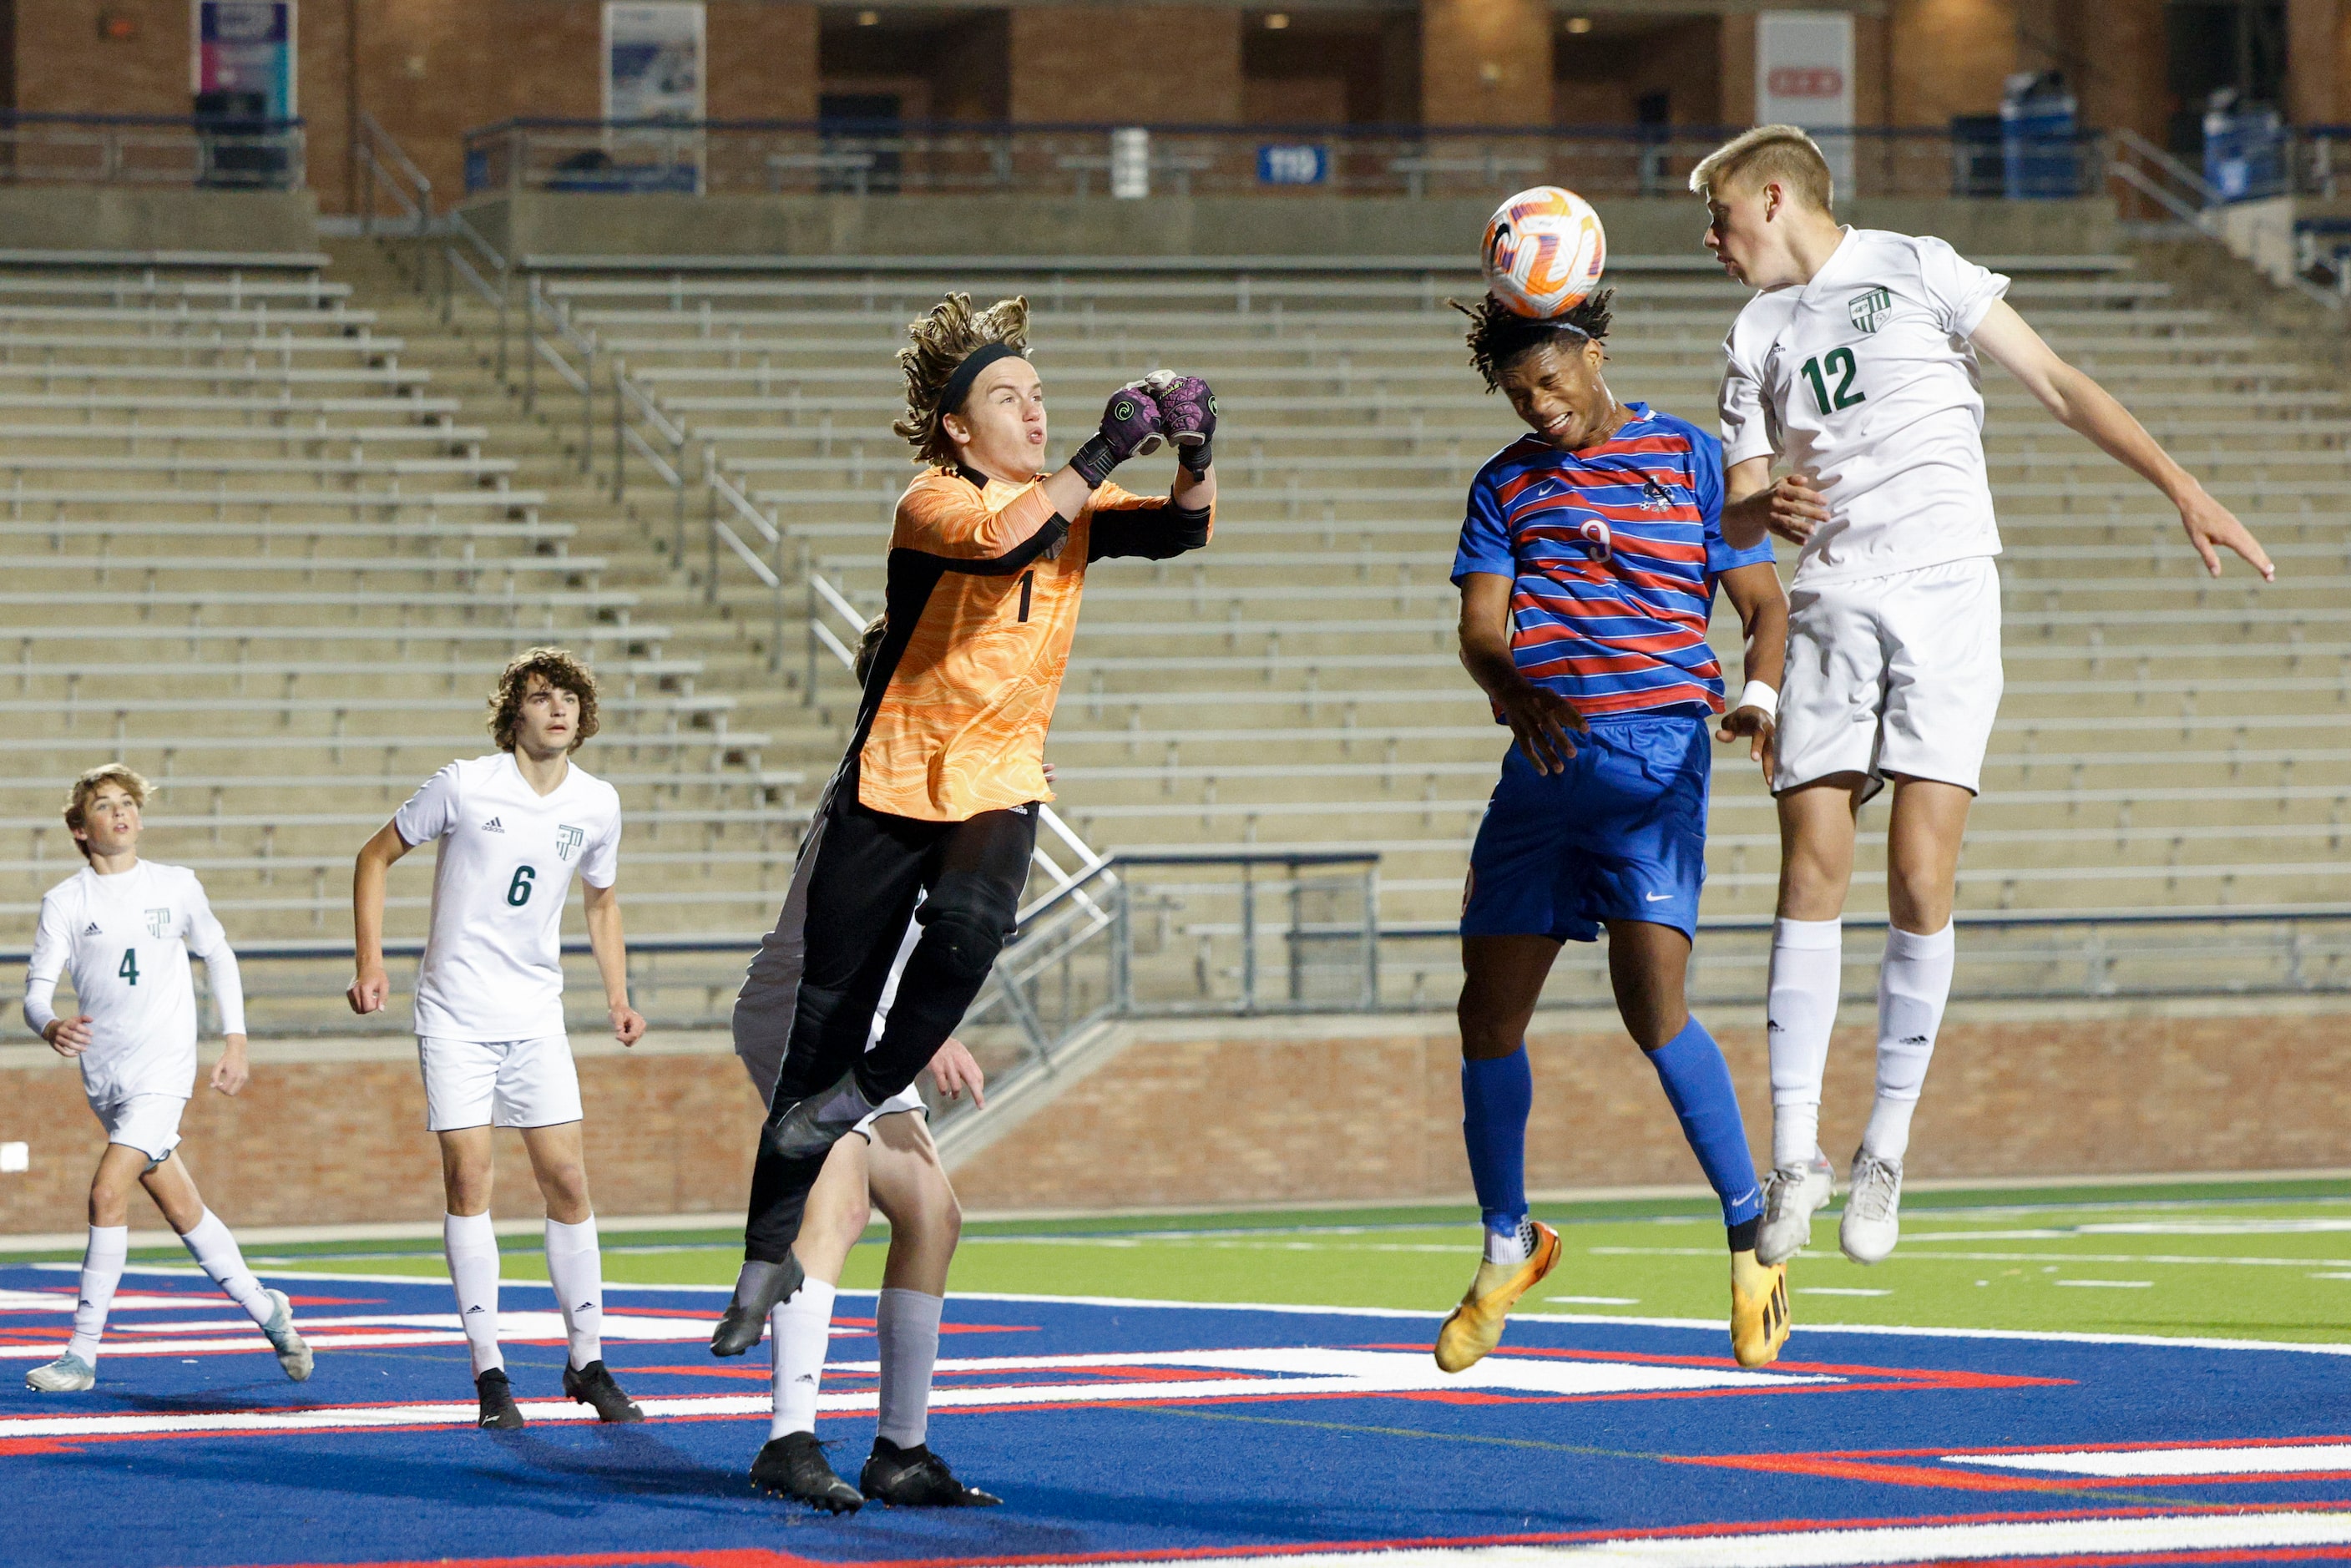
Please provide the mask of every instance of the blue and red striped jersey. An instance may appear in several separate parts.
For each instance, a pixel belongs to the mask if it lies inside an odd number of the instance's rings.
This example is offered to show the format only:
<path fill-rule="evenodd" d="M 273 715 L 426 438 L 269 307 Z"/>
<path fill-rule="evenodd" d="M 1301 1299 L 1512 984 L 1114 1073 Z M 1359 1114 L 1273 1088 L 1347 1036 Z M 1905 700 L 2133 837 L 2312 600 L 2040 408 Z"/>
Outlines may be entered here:
<path fill-rule="evenodd" d="M 1488 460 L 1470 486 L 1452 581 L 1480 572 L 1512 578 L 1513 659 L 1522 674 L 1568 698 L 1587 719 L 1635 715 L 1719 713 L 1725 705 L 1722 668 L 1705 640 L 1717 578 L 1732 568 L 1773 560 L 1769 539 L 1750 550 L 1732 550 L 1720 535 L 1723 459 L 1716 436 L 1633 402 L 1633 418 L 1605 441 L 1576 453 L 1562 452 L 1530 434 Z"/>

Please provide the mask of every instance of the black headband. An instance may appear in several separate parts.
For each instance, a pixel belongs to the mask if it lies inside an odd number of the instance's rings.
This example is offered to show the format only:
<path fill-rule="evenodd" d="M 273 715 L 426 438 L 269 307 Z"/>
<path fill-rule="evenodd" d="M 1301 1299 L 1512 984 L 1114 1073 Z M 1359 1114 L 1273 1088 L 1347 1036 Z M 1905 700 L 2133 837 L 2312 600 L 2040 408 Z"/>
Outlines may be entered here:
<path fill-rule="evenodd" d="M 942 415 L 959 412 L 978 374 L 989 365 L 1002 359 L 1021 357 L 1020 351 L 999 340 L 985 345 L 966 357 L 951 374 L 937 405 L 937 413 Z"/>

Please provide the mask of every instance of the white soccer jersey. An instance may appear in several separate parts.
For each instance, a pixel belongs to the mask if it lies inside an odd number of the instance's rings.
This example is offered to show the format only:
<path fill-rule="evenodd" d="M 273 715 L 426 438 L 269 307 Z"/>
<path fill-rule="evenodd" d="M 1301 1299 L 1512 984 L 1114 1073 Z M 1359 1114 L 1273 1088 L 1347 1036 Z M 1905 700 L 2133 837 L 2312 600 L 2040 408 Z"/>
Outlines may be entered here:
<path fill-rule="evenodd" d="M 1719 402 L 1726 465 L 1759 456 L 1784 455 L 1793 469 L 1815 478 L 1831 514 L 1800 554 L 1794 580 L 1801 586 L 1872 577 L 1997 554 L 2001 549 L 1981 443 L 1984 409 L 1971 335 L 2010 280 L 1966 260 L 1940 239 L 1852 227 L 1811 282 L 1760 293 L 1740 312 L 1725 342 L 1728 361 Z"/>
<path fill-rule="evenodd" d="M 414 1031 L 424 1038 L 507 1042 L 564 1033 L 559 924 L 574 870 L 592 888 L 615 883 L 622 818 L 618 793 L 574 764 L 556 789 L 542 797 L 524 779 L 511 755 L 503 752 L 450 764 L 433 776 L 394 815 L 393 825 L 410 847 L 439 840 L 429 935 L 414 996 Z"/>
<path fill-rule="evenodd" d="M 91 1042 L 79 1060 L 87 1095 L 99 1104 L 141 1093 L 188 1096 L 193 1092 L 198 1023 L 189 954 L 204 958 L 225 1035 L 246 1032 L 240 975 L 232 950 L 195 874 L 187 868 L 138 860 L 130 871 L 104 876 L 87 867 L 45 894 L 27 972 L 24 1013 L 28 1025 L 40 1033 L 54 1017 L 54 993 L 61 974 L 70 973 L 80 1012 L 91 1018 Z"/>

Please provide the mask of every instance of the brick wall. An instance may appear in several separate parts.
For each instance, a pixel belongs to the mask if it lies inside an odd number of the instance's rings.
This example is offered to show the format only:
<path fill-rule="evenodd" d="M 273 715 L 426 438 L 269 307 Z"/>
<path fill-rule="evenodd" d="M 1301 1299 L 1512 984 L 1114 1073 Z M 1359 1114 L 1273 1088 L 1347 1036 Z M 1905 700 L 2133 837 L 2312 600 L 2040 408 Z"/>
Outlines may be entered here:
<path fill-rule="evenodd" d="M 2288 112 L 2291 119 L 2300 124 L 2339 123 L 2351 118 L 2351 0 L 2287 0 Z"/>
<path fill-rule="evenodd" d="M 1889 66 L 1894 123 L 1906 126 L 1941 126 L 1954 114 L 1980 114 L 1997 110 L 2004 76 L 2018 68 L 2017 19 L 2011 0 L 1894 0 L 1890 20 L 1896 35 Z"/>
<path fill-rule="evenodd" d="M 183 1122 L 187 1164 L 210 1205 L 234 1226 L 430 1220 L 443 1211 L 436 1143 L 425 1127 L 422 1084 L 413 1058 L 277 1064 L 264 1056 L 246 1092 L 233 1101 L 200 1087 Z M 760 1110 L 732 1055 L 588 1055 L 580 1060 L 590 1189 L 599 1210 L 607 1214 L 736 1213 L 745 1198 Z M 70 1232 L 84 1225 L 88 1183 L 103 1142 L 71 1067 L 41 1065 L 0 1071 L 0 1137 L 31 1143 L 30 1172 L 0 1177 L 0 1233 Z M 498 1134 L 495 1214 L 526 1219 L 543 1214 L 519 1136 Z M 161 1224 L 142 1198 L 133 1203 L 134 1228 Z"/>
<path fill-rule="evenodd" d="M 1553 21 L 1551 7 L 1541 0 L 1422 0 L 1421 25 L 1422 119 L 1428 124 L 1509 126 L 1549 124 L 1552 112 Z"/>
<path fill-rule="evenodd" d="M 1015 122 L 1228 123 L 1239 121 L 1242 102 L 1241 14 L 1238 9 L 1153 5 L 1022 7 L 1013 10 L 1009 26 L 1010 113 Z"/>
<path fill-rule="evenodd" d="M 1460 1143 L 1458 1036 L 1442 1030 L 1350 1038 L 1174 1039 L 1130 1049 L 955 1170 L 963 1200 L 976 1209 L 1458 1197 L 1469 1186 Z M 1947 1028 L 1917 1121 L 1909 1169 L 1918 1176 L 2008 1176 L 2296 1168 L 2351 1165 L 2351 1015 L 2263 1024 L 2240 1018 L 1963 1023 Z M 1528 1180 L 1535 1188 L 1701 1182 L 1652 1071 L 1621 1033 L 1593 1031 L 1533 1036 L 1536 1106 L 1529 1134 Z M 1871 1102 L 1874 1033 L 1848 1028 L 1836 1038 L 1823 1106 L 1824 1142 L 1837 1160 L 1850 1155 Z M 1721 1029 L 1753 1140 L 1768 1155 L 1768 1080 L 1760 1026 Z"/>
<path fill-rule="evenodd" d="M 345 34 L 345 6 L 317 2 L 300 7 L 298 104 L 308 125 L 310 181 L 324 211 L 348 208 L 352 92 L 426 172 L 444 204 L 463 190 L 462 131 L 515 115 L 590 118 L 601 114 L 601 7 L 592 0 L 401 0 L 400 5 L 360 4 L 356 38 Z M 188 0 L 40 0 L 16 6 L 16 104 L 26 110 L 183 115 L 191 110 Z M 715 117 L 807 119 L 815 115 L 818 7 L 776 0 L 710 0 L 705 24 L 710 65 L 705 103 Z M 100 12 L 130 20 L 133 37 L 119 42 L 99 37 Z"/>
<path fill-rule="evenodd" d="M 1440 1020 L 1421 1018 L 1324 1032 L 1335 1020 L 1272 1026 L 1250 1039 L 1203 1025 L 1155 1027 L 955 1166 L 956 1185 L 973 1209 L 1458 1197 L 1469 1186 L 1458 1134 L 1458 1037 Z M 2089 1019 L 1959 1021 L 1947 1026 L 1917 1121 L 1909 1169 L 1920 1176 L 1997 1177 L 2335 1167 L 2351 1165 L 2351 1016 L 2134 1018 L 2118 1007 Z M 201 1091 L 184 1120 L 189 1166 L 215 1209 L 239 1225 L 427 1220 L 441 1212 L 437 1165 L 413 1058 L 390 1048 L 376 1060 L 274 1061 L 265 1041 L 251 1088 L 235 1102 Z M 759 1107 L 724 1048 L 622 1056 L 590 1042 L 580 1061 L 591 1186 L 599 1210 L 611 1216 L 738 1211 L 747 1189 Z M 1531 1040 L 1538 1096 L 1529 1140 L 1529 1181 L 1538 1188 L 1700 1183 L 1652 1070 L 1620 1033 L 1550 1028 Z M 76 1231 L 100 1140 L 71 1069 L 20 1046 L 0 1066 L 0 1138 L 31 1142 L 31 1172 L 0 1177 L 0 1233 Z M 1870 1103 L 1874 1035 L 1859 1028 L 1840 1030 L 1831 1059 L 1823 1124 L 1832 1156 L 1849 1155 Z M 1754 1140 L 1768 1136 L 1767 1079 L 1759 1024 L 1718 1021 Z M 518 1138 L 499 1135 L 498 1216 L 527 1219 L 541 1213 Z M 156 1223 L 139 1203 L 133 1226 Z"/>

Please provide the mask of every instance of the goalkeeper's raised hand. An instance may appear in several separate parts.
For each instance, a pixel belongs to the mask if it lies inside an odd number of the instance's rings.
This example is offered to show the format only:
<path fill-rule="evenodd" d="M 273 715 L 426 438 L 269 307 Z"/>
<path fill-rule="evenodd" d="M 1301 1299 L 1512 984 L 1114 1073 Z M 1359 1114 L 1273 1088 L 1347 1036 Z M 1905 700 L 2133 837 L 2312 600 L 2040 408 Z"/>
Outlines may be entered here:
<path fill-rule="evenodd" d="M 1070 465 L 1092 488 L 1101 486 L 1117 465 L 1131 457 L 1155 450 L 1166 432 L 1159 404 L 1137 384 L 1120 389 L 1110 397 L 1098 429 L 1071 457 Z"/>
<path fill-rule="evenodd" d="M 1201 378 L 1160 370 L 1144 378 L 1138 385 L 1152 395 L 1160 411 L 1166 435 L 1177 447 L 1179 463 L 1195 476 L 1205 475 L 1212 462 L 1212 442 L 1218 416 L 1213 389 Z"/>

